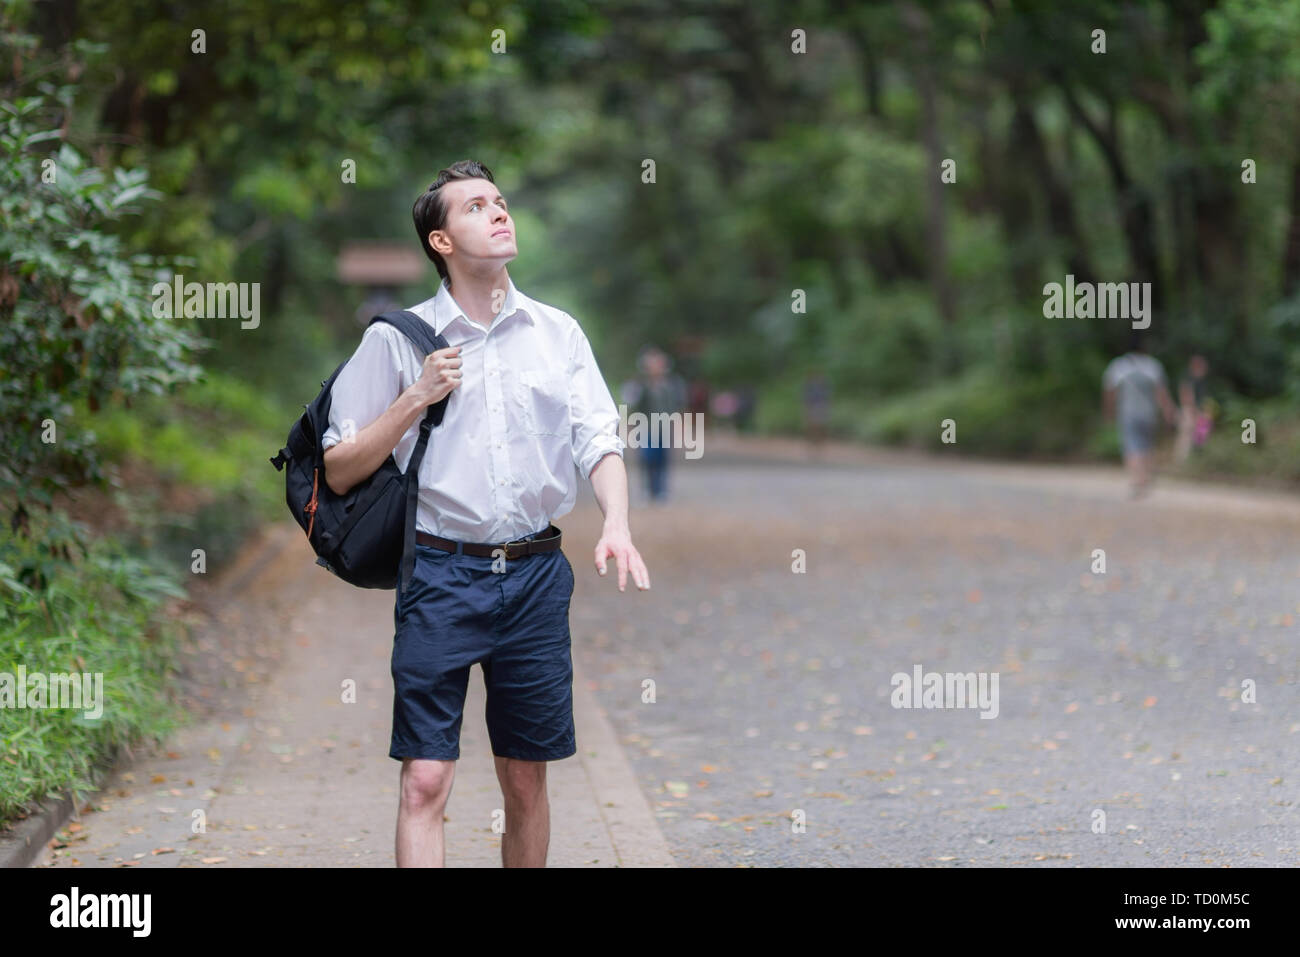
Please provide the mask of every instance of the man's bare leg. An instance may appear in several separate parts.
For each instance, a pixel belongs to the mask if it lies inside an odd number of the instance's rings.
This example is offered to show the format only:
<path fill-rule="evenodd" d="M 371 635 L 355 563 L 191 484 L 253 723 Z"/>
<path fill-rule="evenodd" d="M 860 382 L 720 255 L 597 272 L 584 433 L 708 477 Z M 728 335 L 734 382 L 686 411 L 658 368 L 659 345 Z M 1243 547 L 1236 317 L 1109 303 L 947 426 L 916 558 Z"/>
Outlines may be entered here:
<path fill-rule="evenodd" d="M 399 792 L 400 796 L 396 835 L 396 867 L 445 867 L 444 812 L 455 774 L 455 760 L 403 759 L 400 777 Z"/>
<path fill-rule="evenodd" d="M 1135 496 L 1139 481 L 1139 470 L 1138 454 L 1133 452 L 1124 452 L 1124 459 L 1125 470 L 1130 489 L 1130 494 Z"/>
<path fill-rule="evenodd" d="M 502 867 L 545 867 L 549 843 L 549 805 L 546 783 L 546 762 L 515 759 L 494 756 L 495 764 L 505 803 L 505 831 L 502 837 Z"/>

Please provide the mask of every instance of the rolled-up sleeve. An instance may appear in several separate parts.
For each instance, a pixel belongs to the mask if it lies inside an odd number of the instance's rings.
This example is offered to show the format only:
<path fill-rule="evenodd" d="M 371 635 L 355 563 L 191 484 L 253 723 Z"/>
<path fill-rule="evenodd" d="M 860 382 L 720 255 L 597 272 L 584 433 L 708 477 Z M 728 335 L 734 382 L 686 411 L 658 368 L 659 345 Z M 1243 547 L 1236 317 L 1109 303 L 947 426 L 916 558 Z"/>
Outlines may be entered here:
<path fill-rule="evenodd" d="M 331 405 L 328 428 L 322 437 L 322 448 L 327 449 L 375 421 L 395 400 L 402 391 L 402 369 L 393 336 L 402 334 L 381 322 L 367 328 L 357 349 L 337 377 L 331 390 Z"/>
<path fill-rule="evenodd" d="M 619 433 L 620 417 L 586 336 L 574 320 L 571 333 L 569 364 L 571 435 L 573 460 L 584 479 L 590 480 L 590 472 L 606 454 L 615 453 L 622 457 L 625 444 Z"/>

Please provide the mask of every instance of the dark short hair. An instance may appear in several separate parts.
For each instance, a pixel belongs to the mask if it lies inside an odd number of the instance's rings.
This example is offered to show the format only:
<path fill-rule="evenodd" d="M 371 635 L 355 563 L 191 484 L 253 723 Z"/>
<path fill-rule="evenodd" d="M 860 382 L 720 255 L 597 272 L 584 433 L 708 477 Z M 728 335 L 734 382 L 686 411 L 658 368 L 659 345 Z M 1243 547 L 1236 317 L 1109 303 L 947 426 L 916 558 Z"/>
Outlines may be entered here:
<path fill-rule="evenodd" d="M 448 271 L 444 260 L 429 244 L 428 237 L 431 232 L 445 228 L 447 218 L 447 210 L 440 193 L 441 187 L 454 180 L 480 178 L 495 182 L 492 172 L 481 163 L 473 160 L 462 160 L 440 170 L 435 180 L 414 202 L 412 211 L 415 228 L 427 257 L 434 263 L 442 279 L 448 278 Z"/>

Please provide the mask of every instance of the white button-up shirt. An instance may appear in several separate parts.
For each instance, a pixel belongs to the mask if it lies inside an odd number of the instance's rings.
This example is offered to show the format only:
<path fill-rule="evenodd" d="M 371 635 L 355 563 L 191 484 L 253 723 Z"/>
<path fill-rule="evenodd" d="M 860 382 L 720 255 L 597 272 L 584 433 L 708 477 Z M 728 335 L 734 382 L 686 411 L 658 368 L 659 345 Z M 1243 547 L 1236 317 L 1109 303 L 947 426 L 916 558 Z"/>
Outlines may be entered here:
<path fill-rule="evenodd" d="M 435 296 L 409 309 L 430 324 L 452 346 L 460 346 L 462 381 L 450 394 L 442 423 L 433 429 L 419 472 L 417 530 L 460 541 L 493 543 L 511 541 L 545 529 L 550 521 L 569 512 L 575 504 L 579 469 L 584 480 L 607 453 L 622 454 L 625 444 L 619 434 L 620 418 L 587 339 L 578 323 L 567 313 L 521 294 L 511 279 L 503 307 L 487 328 L 465 316 L 444 280 Z M 375 421 L 422 373 L 423 355 L 400 331 L 385 322 L 368 326 L 357 349 L 333 384 L 329 426 L 322 440 L 326 449 Z M 405 470 L 416 443 L 423 411 L 393 450 L 396 463 Z"/>

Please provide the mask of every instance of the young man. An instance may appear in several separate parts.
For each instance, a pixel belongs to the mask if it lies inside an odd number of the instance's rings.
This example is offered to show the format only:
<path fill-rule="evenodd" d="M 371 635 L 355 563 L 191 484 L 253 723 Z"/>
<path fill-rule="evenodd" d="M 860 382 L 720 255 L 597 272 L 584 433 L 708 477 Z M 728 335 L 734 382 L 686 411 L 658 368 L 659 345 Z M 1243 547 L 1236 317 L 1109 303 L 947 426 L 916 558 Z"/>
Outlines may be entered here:
<path fill-rule="evenodd" d="M 572 666 L 568 611 L 575 577 L 551 520 L 572 510 L 579 471 L 588 479 L 606 520 L 592 558 L 600 576 L 614 558 L 621 592 L 629 575 L 642 591 L 650 588 L 649 574 L 630 538 L 627 513 L 628 492 L 618 414 L 582 329 L 570 315 L 518 292 L 504 267 L 517 256 L 514 222 L 489 170 L 477 162 L 460 161 L 445 169 L 414 204 L 413 217 L 423 248 L 444 280 L 435 296 L 411 308 L 450 344 L 424 358 L 395 328 L 381 322 L 368 327 L 354 356 L 336 379 L 325 446 L 326 482 L 339 494 L 368 477 L 392 453 L 402 467 L 410 459 L 425 410 L 450 394 L 442 423 L 434 429 L 419 471 L 416 564 L 412 580 L 397 593 L 392 668 L 395 696 L 390 756 L 402 761 L 396 841 L 397 866 L 444 866 L 443 812 L 452 786 L 470 667 L 480 662 L 487 690 L 487 723 L 506 812 L 502 849 L 503 866 L 545 866 L 549 839 L 546 763 L 576 754 L 572 708 Z"/>

